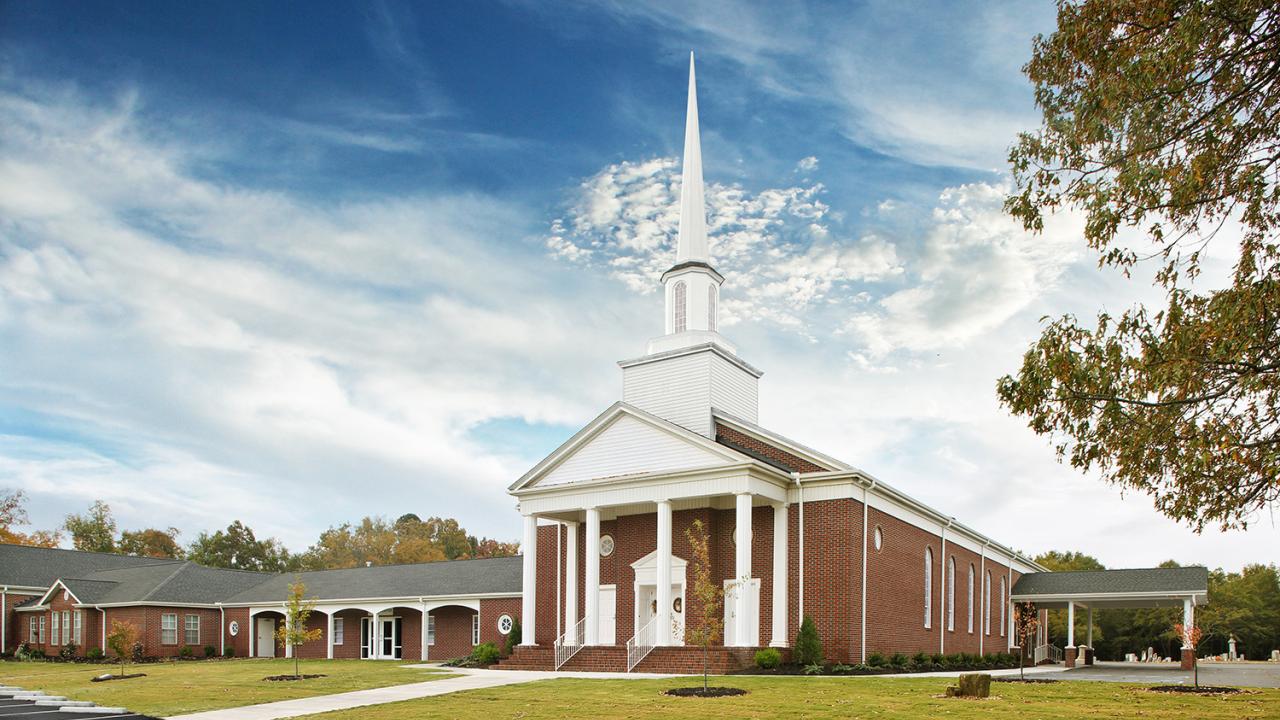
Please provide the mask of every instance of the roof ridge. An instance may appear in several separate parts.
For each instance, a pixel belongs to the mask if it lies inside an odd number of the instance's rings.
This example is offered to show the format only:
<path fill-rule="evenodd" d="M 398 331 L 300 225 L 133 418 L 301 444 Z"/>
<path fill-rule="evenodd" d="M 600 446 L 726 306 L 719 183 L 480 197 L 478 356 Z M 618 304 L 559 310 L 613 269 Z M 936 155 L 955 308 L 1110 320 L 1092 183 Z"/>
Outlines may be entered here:
<path fill-rule="evenodd" d="M 141 597 L 141 601 L 145 601 L 151 599 L 158 591 L 166 585 L 178 574 L 189 566 L 195 564 L 190 561 L 184 559 L 178 567 L 163 580 Z"/>
<path fill-rule="evenodd" d="M 1069 574 L 1107 572 L 1137 571 L 1166 570 L 1209 569 L 1204 565 L 1186 565 L 1171 568 L 1155 566 L 1148 567 L 1124 568 L 1108 568 L 1085 570 L 1041 571 L 1045 574 L 1051 573 L 1060 575 Z"/>
<path fill-rule="evenodd" d="M 311 570 L 287 571 L 273 574 L 282 575 L 359 570 L 364 570 L 380 568 L 399 568 L 415 566 L 428 566 L 479 561 L 508 560 L 522 557 L 518 553 L 517 555 L 476 558 L 462 558 L 420 562 L 412 562 L 364 565 L 336 568 L 323 568 Z"/>
<path fill-rule="evenodd" d="M 65 553 L 71 553 L 79 555 L 90 555 L 107 556 L 121 558 L 129 558 L 141 560 L 153 560 L 159 562 L 185 562 L 176 558 L 152 558 L 145 556 L 132 555 L 125 553 L 97 551 L 88 551 L 71 548 L 51 547 L 43 547 L 14 543 L 0 542 L 0 547 L 20 548 L 35 551 L 55 551 Z"/>

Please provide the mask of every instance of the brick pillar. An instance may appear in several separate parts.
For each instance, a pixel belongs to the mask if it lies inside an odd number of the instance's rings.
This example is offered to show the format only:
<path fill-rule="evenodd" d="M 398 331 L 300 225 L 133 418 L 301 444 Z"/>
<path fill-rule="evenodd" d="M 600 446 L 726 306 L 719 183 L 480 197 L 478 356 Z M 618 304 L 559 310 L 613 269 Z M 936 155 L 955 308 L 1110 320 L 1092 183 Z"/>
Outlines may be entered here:
<path fill-rule="evenodd" d="M 1180 666 L 1182 670 L 1191 670 L 1194 668 L 1195 658 L 1195 653 L 1193 649 L 1187 648 L 1183 648 L 1181 651 L 1181 662 Z"/>
<path fill-rule="evenodd" d="M 1076 666 L 1077 654 L 1078 649 L 1074 647 L 1067 647 L 1064 655 L 1066 668 L 1073 668 Z"/>

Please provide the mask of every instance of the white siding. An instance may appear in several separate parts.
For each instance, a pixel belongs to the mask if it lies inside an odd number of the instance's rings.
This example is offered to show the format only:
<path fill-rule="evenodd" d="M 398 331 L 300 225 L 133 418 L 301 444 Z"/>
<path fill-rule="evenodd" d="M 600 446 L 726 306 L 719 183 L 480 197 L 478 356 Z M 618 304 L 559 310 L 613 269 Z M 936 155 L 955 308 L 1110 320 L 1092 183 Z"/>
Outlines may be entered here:
<path fill-rule="evenodd" d="M 616 420 L 548 473 L 537 485 L 544 486 L 646 472 L 660 472 L 702 467 L 726 463 L 724 458 L 630 416 L 623 415 Z"/>
<path fill-rule="evenodd" d="M 677 356 L 623 368 L 623 400 L 643 410 L 707 437 L 712 437 L 710 374 L 709 361 L 713 354 L 708 351 Z"/>
<path fill-rule="evenodd" d="M 711 408 L 716 408 L 754 423 L 758 414 L 758 379 L 709 349 L 623 368 L 623 400 L 650 413 L 710 438 L 714 438 Z"/>
<path fill-rule="evenodd" d="M 752 423 L 758 423 L 758 379 L 722 357 L 712 354 L 710 363 L 711 377 L 711 403 L 713 407 Z"/>

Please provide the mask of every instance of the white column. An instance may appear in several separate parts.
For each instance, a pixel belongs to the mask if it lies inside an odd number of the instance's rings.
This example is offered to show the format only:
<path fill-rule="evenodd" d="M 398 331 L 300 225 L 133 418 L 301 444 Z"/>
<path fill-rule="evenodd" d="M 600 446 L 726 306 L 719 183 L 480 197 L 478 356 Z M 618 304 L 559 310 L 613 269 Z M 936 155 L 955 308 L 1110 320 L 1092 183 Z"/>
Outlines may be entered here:
<path fill-rule="evenodd" d="M 752 533 L 751 529 L 752 497 L 751 493 L 740 493 L 735 496 L 736 509 L 735 522 L 736 541 L 735 566 L 735 581 L 738 585 L 735 595 L 735 613 L 736 617 L 734 646 L 743 647 L 749 644 L 747 616 L 749 608 L 748 583 L 751 576 L 751 555 Z"/>
<path fill-rule="evenodd" d="M 586 522 L 585 557 L 586 561 L 585 574 L 585 645 L 598 645 L 599 615 L 599 578 L 600 512 L 598 508 L 587 508 L 586 513 Z"/>
<path fill-rule="evenodd" d="M 1086 647 L 1093 648 L 1093 610 L 1092 606 L 1089 606 L 1087 612 L 1087 616 L 1088 626 Z"/>
<path fill-rule="evenodd" d="M 565 594 L 564 612 L 565 616 L 565 628 L 567 644 L 576 644 L 579 640 L 573 631 L 578 621 L 578 523 L 574 522 L 566 523 Z"/>
<path fill-rule="evenodd" d="M 420 650 L 421 660 L 425 662 L 429 659 L 428 630 L 429 614 L 427 606 L 424 601 L 421 605 L 420 632 Z"/>
<path fill-rule="evenodd" d="M 333 641 L 334 625 L 334 615 L 332 611 L 327 613 L 327 628 L 326 632 L 327 642 L 327 659 L 333 659 L 334 655 L 334 645 Z"/>
<path fill-rule="evenodd" d="M 786 647 L 788 638 L 787 617 L 788 585 L 788 506 L 784 503 L 775 503 L 773 507 L 774 518 L 773 535 L 772 624 L 770 645 L 774 647 Z"/>
<path fill-rule="evenodd" d="M 535 623 L 536 619 L 537 575 L 537 517 L 531 514 L 524 516 L 524 534 L 522 551 L 523 557 L 522 606 L 521 624 L 522 630 L 521 645 L 536 646 Z"/>
<path fill-rule="evenodd" d="M 381 644 L 379 640 L 380 626 L 379 620 L 380 612 L 372 612 L 370 624 L 370 649 L 369 658 L 376 659 L 380 656 L 381 648 Z"/>
<path fill-rule="evenodd" d="M 1184 608 L 1183 627 L 1188 631 L 1195 625 L 1194 614 L 1194 606 L 1191 599 L 1189 598 L 1184 599 Z M 1185 636 L 1183 639 L 1183 647 L 1188 647 Z"/>
<path fill-rule="evenodd" d="M 657 503 L 656 603 L 657 607 L 654 635 L 654 644 L 658 646 L 670 645 L 672 633 L 671 615 L 672 609 L 671 582 L 672 552 L 672 508 L 670 500 L 662 500 Z"/>
<path fill-rule="evenodd" d="M 1075 648 L 1074 633 L 1075 607 L 1074 601 L 1068 601 L 1067 610 L 1068 610 L 1067 621 L 1067 648 Z"/>
<path fill-rule="evenodd" d="M 256 618 L 251 612 L 248 618 L 248 651 L 247 656 L 251 658 L 256 656 L 255 628 L 256 622 L 255 623 Z M 105 614 L 103 620 L 105 628 Z"/>

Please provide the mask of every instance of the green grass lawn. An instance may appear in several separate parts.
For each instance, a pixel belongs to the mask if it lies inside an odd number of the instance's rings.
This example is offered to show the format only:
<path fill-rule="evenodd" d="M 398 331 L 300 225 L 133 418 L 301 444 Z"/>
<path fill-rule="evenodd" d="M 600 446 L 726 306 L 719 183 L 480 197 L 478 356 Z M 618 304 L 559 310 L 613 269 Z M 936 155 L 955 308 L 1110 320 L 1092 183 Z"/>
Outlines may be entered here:
<path fill-rule="evenodd" d="M 620 718 L 756 718 L 774 720 L 781 718 L 968 719 L 1010 718 L 1014 719 L 1142 718 L 1146 720 L 1242 720 L 1280 717 L 1280 690 L 1263 690 L 1226 698 L 1177 696 L 1152 693 L 1135 686 L 1079 681 L 1031 685 L 993 683 L 991 700 L 935 699 L 951 681 L 937 678 L 899 679 L 879 678 L 729 677 L 712 679 L 714 684 L 748 689 L 749 695 L 727 698 L 672 698 L 659 694 L 663 689 L 701 684 L 691 678 L 652 681 L 558 679 L 310 716 L 314 720 L 423 720 L 433 718 L 539 719 L 560 720 Z"/>
<path fill-rule="evenodd" d="M 122 706 L 138 712 L 163 716 L 438 679 L 452 675 L 436 671 L 403 668 L 400 661 L 338 660 L 300 661 L 300 671 L 306 674 L 324 674 L 328 677 L 303 681 L 267 682 L 265 676 L 293 673 L 293 660 L 265 660 L 237 659 L 233 660 L 169 662 L 128 666 L 127 673 L 144 672 L 148 677 L 98 683 L 90 682 L 90 678 L 105 672 L 119 672 L 119 666 L 8 661 L 0 662 L 0 682 L 80 700 L 89 700 L 104 706 Z"/>

